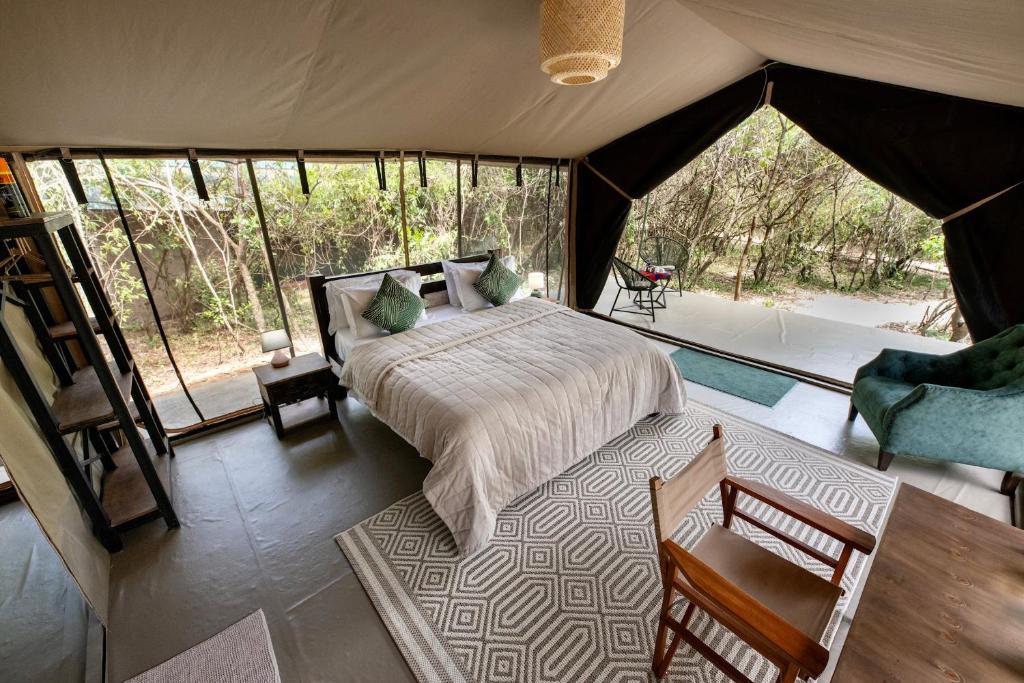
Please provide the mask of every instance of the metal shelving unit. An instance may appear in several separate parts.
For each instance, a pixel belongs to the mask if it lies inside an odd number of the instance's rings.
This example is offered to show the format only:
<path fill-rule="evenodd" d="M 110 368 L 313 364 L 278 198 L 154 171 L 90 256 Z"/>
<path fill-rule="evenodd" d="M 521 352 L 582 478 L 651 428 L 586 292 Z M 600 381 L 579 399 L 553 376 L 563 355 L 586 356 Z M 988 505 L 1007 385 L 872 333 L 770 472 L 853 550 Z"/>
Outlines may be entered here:
<path fill-rule="evenodd" d="M 5 287 L 2 304 L 23 306 L 45 354 L 62 385 L 51 403 L 41 392 L 28 372 L 15 341 L 0 318 L 0 350 L 5 365 L 13 375 L 60 468 L 93 525 L 94 532 L 110 552 L 123 547 L 119 532 L 127 527 L 160 516 L 170 529 L 180 526 L 170 498 L 170 463 L 174 453 L 94 267 L 69 213 L 33 213 L 29 218 L 0 221 L 0 239 L 30 239 L 47 265 L 48 275 L 14 273 L 4 278 L 12 283 L 13 294 Z M 54 287 L 70 320 L 55 324 L 32 290 L 44 287 Z M 67 345 L 77 343 L 87 363 L 78 367 Z M 75 451 L 68 438 L 81 433 L 81 453 Z M 94 317 L 89 316 L 77 288 L 82 292 Z"/>

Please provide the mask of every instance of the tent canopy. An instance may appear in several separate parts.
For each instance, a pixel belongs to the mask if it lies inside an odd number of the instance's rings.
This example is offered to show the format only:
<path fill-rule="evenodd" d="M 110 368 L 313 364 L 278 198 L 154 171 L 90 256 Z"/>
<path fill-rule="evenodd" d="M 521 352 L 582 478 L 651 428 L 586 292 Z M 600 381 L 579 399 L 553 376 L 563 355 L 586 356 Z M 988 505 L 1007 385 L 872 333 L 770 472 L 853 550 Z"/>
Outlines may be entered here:
<path fill-rule="evenodd" d="M 538 68 L 538 1 L 493 0 L 239 0 L 159 2 L 0 0 L 5 21 L 0 140 L 4 146 L 109 146 L 322 149 L 417 149 L 517 156 L 578 157 L 736 81 L 769 60 L 988 101 L 1024 106 L 1024 4 L 1008 0 L 859 0 L 628 0 L 623 62 L 605 81 L 579 89 L 553 85 Z"/>
<path fill-rule="evenodd" d="M 590 162 L 575 167 L 570 278 L 574 303 L 586 309 L 595 302 L 631 204 L 763 103 L 770 71 L 784 85 L 773 104 L 859 170 L 935 216 L 944 217 L 1024 180 L 1024 3 L 1013 0 L 817 0 L 628 0 L 622 64 L 602 82 L 577 89 L 551 84 L 538 68 L 538 5 L 536 1 L 480 0 L 241 0 L 158 2 L 0 0 L 6 25 L 0 147 L 111 146 L 256 149 L 421 150 L 529 157 L 580 158 L 590 154 Z M 1024 273 L 1006 255 L 1024 252 L 1023 185 L 945 225 L 954 288 L 975 339 L 1024 320 Z"/>

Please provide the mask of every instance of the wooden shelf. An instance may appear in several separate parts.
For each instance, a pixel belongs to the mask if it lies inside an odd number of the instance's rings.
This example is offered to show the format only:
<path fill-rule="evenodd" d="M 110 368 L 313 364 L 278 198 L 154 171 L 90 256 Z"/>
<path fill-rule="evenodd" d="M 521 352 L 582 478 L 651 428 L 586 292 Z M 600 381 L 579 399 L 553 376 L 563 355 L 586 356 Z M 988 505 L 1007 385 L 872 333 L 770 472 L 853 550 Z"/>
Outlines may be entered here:
<path fill-rule="evenodd" d="M 120 422 L 115 418 L 95 426 L 100 431 L 108 431 L 114 429 L 120 428 Z M 129 411 L 132 417 L 133 421 L 139 424 L 140 418 L 139 411 L 133 399 L 128 404 Z"/>
<path fill-rule="evenodd" d="M 112 458 L 117 468 L 104 473 L 101 497 L 101 502 L 110 520 L 111 524 L 115 529 L 146 520 L 159 514 L 155 500 L 144 477 L 134 454 L 129 446 L 125 446 L 114 453 Z M 167 493 L 171 496 L 170 455 L 156 456 L 149 440 L 145 441 L 149 456 Z"/>
<path fill-rule="evenodd" d="M 22 218 L 8 218 L 0 219 L 0 239 L 5 239 L 19 237 L 35 237 L 49 234 L 69 225 L 73 225 L 73 219 L 70 213 L 65 211 L 57 212 L 32 212 L 29 216 Z"/>
<path fill-rule="evenodd" d="M 52 341 L 62 341 L 74 339 L 78 337 L 77 329 L 72 321 L 67 321 L 46 328 Z M 94 318 L 90 318 L 90 323 L 95 334 L 101 334 L 101 330 L 97 320 Z"/>
<path fill-rule="evenodd" d="M 0 281 L 10 281 L 21 282 L 27 287 L 37 288 L 54 286 L 54 280 L 52 275 L 47 273 L 40 273 L 36 274 L 16 274 L 0 276 Z M 81 279 L 77 273 L 69 273 L 69 277 L 73 284 L 81 283 Z M 90 268 L 87 271 L 90 276 L 95 273 L 94 269 Z"/>
<path fill-rule="evenodd" d="M 64 434 L 103 424 L 116 419 L 114 412 L 105 394 L 93 366 L 87 366 L 72 374 L 73 384 L 59 389 L 52 406 L 52 411 L 58 423 L 58 430 Z M 111 370 L 120 390 L 126 401 L 130 400 L 133 377 L 132 372 L 120 373 L 115 365 L 111 364 Z"/>

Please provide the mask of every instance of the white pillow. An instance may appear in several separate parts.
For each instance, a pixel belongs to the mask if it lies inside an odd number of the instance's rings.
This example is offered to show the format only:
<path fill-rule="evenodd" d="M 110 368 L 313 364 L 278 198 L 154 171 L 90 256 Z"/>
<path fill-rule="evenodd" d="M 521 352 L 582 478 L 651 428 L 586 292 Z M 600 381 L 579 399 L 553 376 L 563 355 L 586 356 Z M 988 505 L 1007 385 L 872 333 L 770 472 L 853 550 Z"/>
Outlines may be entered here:
<path fill-rule="evenodd" d="M 441 263 L 449 299 L 449 304 L 456 307 L 462 307 L 457 284 L 457 273 L 464 270 L 475 270 L 480 273 L 486 267 L 487 261 L 467 262 L 456 262 L 444 260 Z M 515 257 L 511 255 L 502 257 L 502 263 L 511 269 L 516 271 Z"/>
<path fill-rule="evenodd" d="M 342 303 L 347 327 L 352 330 L 354 339 L 361 339 L 380 335 L 382 330 L 365 319 L 362 315 L 380 288 L 379 285 L 367 287 L 351 287 L 340 290 L 340 296 Z M 421 314 L 420 320 L 426 319 L 426 310 Z M 419 289 L 413 290 L 407 286 L 419 296 Z"/>
<path fill-rule="evenodd" d="M 356 340 L 377 335 L 382 331 L 377 327 L 362 317 L 362 315 L 378 291 L 379 287 L 351 287 L 340 290 L 339 294 L 343 305 L 347 328 L 351 330 L 351 334 Z"/>
<path fill-rule="evenodd" d="M 458 298 L 464 311 L 471 312 L 493 307 L 473 286 L 479 278 L 486 266 L 486 262 L 472 263 L 477 268 L 463 268 L 455 271 L 456 289 Z M 507 256 L 500 259 L 504 265 L 514 271 L 516 266 L 514 256 Z M 451 290 L 449 290 L 449 298 L 451 295 Z"/>
<path fill-rule="evenodd" d="M 383 279 L 384 272 L 362 276 L 329 281 L 325 286 L 329 317 L 328 324 L 328 334 L 334 334 L 338 331 L 349 327 L 347 316 L 341 296 L 343 290 L 351 288 L 367 288 L 372 287 L 376 291 Z M 421 286 L 421 276 L 412 270 L 397 269 L 387 272 L 394 278 L 412 291 L 418 294 Z"/>

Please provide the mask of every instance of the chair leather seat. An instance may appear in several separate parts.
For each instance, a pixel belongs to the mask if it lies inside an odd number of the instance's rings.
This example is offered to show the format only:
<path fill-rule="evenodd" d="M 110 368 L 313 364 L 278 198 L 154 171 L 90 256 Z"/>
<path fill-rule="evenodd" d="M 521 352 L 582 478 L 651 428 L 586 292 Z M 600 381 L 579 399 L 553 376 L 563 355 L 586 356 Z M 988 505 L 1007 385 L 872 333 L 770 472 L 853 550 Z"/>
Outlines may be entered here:
<path fill-rule="evenodd" d="M 718 524 L 713 524 L 690 552 L 717 573 L 781 617 L 813 640 L 819 640 L 829 622 L 842 590 L 825 579 Z"/>

